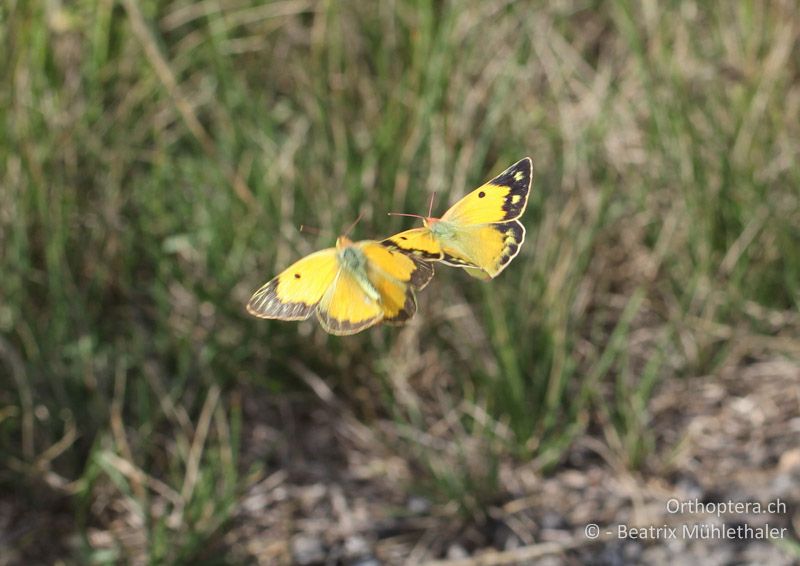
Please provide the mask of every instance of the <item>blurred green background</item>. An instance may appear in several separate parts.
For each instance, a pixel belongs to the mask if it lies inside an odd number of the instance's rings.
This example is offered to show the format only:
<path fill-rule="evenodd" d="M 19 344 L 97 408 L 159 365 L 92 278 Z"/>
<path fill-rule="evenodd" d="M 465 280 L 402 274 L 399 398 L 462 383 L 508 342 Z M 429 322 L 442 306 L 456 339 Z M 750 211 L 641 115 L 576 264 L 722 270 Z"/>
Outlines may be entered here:
<path fill-rule="evenodd" d="M 523 561 L 515 550 L 573 541 L 555 552 L 566 560 L 598 555 L 612 543 L 584 541 L 584 521 L 628 522 L 637 496 L 613 491 L 581 517 L 564 508 L 549 527 L 537 502 L 514 508 L 549 483 L 585 496 L 588 470 L 601 470 L 658 503 L 690 481 L 706 499 L 713 474 L 750 467 L 773 478 L 785 472 L 796 487 L 800 367 L 800 35 L 800 15 L 792 2 L 703 2 L 395 0 L 378 2 L 295 0 L 5 0 L 0 6 L 0 483 L 1 562 L 116 563 L 350 563 L 361 558 L 396 564 L 497 552 Z M 331 244 L 361 212 L 354 239 L 379 238 L 415 224 L 388 211 L 423 213 L 434 190 L 437 210 L 528 154 L 535 171 L 522 252 L 499 278 L 486 284 L 444 266 L 419 298 L 419 314 L 404 328 L 375 328 L 350 338 L 329 337 L 314 322 L 284 323 L 249 318 L 243 306 L 255 289 L 296 258 Z M 690 414 L 724 423 L 731 401 L 745 399 L 763 418 L 730 437 L 704 420 L 704 443 L 693 444 Z M 790 536 L 772 545 L 787 562 L 797 557 L 797 495 L 784 520 Z M 768 407 L 757 400 L 764 391 L 775 391 Z M 299 231 L 300 224 L 319 227 L 319 236 Z M 728 495 L 726 479 L 714 493 Z"/>

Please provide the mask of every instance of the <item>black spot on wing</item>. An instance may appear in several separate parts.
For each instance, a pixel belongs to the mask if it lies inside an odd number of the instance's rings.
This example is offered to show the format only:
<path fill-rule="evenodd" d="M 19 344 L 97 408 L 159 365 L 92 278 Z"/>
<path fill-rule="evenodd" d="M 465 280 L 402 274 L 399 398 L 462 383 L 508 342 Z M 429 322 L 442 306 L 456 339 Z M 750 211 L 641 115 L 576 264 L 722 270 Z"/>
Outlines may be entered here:
<path fill-rule="evenodd" d="M 528 156 L 513 165 L 493 179 L 488 184 L 510 187 L 510 191 L 503 206 L 504 211 L 507 219 L 514 219 L 520 216 L 524 211 L 526 206 L 532 179 L 532 161 Z"/>
<path fill-rule="evenodd" d="M 299 302 L 283 302 L 278 299 L 276 291 L 278 284 L 278 278 L 272 280 L 254 293 L 247 305 L 247 311 L 252 315 L 261 318 L 289 320 L 304 320 L 311 316 L 316 304 L 310 304 Z"/>

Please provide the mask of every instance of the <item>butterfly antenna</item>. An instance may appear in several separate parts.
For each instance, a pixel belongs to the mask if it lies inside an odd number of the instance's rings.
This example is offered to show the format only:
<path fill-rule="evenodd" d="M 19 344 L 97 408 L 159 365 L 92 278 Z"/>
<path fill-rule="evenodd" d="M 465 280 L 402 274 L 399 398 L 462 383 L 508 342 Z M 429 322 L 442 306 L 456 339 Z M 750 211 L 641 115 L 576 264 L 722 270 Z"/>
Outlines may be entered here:
<path fill-rule="evenodd" d="M 403 216 L 425 219 L 423 216 L 415 214 L 403 213 L 389 212 L 388 215 Z"/>
<path fill-rule="evenodd" d="M 433 192 L 429 204 L 428 217 L 416 214 L 404 213 L 389 212 L 388 215 L 400 216 L 404 216 L 422 219 L 425 220 L 431 217 L 433 205 L 436 193 L 437 192 Z"/>
<path fill-rule="evenodd" d="M 364 212 L 362 211 L 358 216 L 354 222 L 350 225 L 344 233 L 343 235 L 345 236 L 349 235 L 349 234 L 363 217 L 364 216 Z"/>

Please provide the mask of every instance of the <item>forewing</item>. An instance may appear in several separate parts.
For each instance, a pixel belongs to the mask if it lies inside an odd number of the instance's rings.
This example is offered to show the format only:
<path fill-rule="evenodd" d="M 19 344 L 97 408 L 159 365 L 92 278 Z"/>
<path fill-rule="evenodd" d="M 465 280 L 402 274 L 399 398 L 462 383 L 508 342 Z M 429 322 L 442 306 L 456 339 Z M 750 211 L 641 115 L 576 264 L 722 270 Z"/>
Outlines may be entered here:
<path fill-rule="evenodd" d="M 304 320 L 310 317 L 315 308 L 331 285 L 339 268 L 339 264 L 334 247 L 310 254 L 296 262 L 255 292 L 247 304 L 247 311 L 257 317 L 270 319 L 293 320 Z"/>
<path fill-rule="evenodd" d="M 357 333 L 381 321 L 384 315 L 382 306 L 376 296 L 371 296 L 364 287 L 364 282 L 358 280 L 357 275 L 346 269 L 341 269 L 331 286 L 322 298 L 317 308 L 317 316 L 324 330 L 331 334 L 338 335 L 348 335 Z"/>
<path fill-rule="evenodd" d="M 519 252 L 525 237 L 525 228 L 518 220 L 509 222 L 467 227 L 460 230 L 450 245 L 444 247 L 444 256 L 442 262 L 450 265 L 469 268 L 478 268 L 487 274 L 489 278 L 494 278 L 502 271 Z M 482 278 L 479 273 L 470 272 L 471 275 Z"/>
<path fill-rule="evenodd" d="M 380 243 L 390 248 L 400 250 L 420 259 L 427 261 L 439 261 L 442 257 L 442 250 L 438 240 L 434 238 L 427 226 L 408 230 L 389 237 Z"/>
<path fill-rule="evenodd" d="M 519 218 L 523 213 L 526 207 L 531 186 L 532 176 L 532 159 L 526 157 L 513 165 L 490 181 L 465 196 L 454 205 L 443 215 L 442 220 L 464 226 L 495 223 L 508 221 Z"/>

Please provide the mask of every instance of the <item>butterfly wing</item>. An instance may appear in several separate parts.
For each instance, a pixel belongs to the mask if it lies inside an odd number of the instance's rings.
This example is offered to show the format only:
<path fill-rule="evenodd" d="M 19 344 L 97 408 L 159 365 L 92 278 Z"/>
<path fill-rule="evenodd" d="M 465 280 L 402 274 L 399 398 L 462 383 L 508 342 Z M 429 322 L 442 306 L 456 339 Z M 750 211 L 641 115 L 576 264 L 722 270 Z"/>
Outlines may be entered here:
<path fill-rule="evenodd" d="M 257 317 L 270 319 L 291 320 L 304 320 L 310 317 L 317 305 L 331 286 L 340 268 L 335 249 L 329 248 L 312 254 L 297 261 L 254 293 L 247 305 L 247 311 Z"/>
<path fill-rule="evenodd" d="M 400 250 L 408 253 L 420 259 L 427 261 L 438 261 L 442 259 L 443 255 L 440 243 L 432 234 L 428 227 L 421 227 L 405 231 L 392 236 L 380 242 L 390 248 Z"/>
<path fill-rule="evenodd" d="M 433 266 L 415 257 L 385 246 L 377 242 L 362 242 L 362 250 L 367 259 L 366 269 L 368 278 L 380 295 L 384 314 L 384 322 L 391 323 L 401 323 L 411 318 L 416 311 L 416 300 L 413 290 L 424 288 L 432 278 L 434 273 Z"/>
<path fill-rule="evenodd" d="M 385 315 L 380 300 L 380 295 L 371 283 L 367 281 L 364 273 L 342 268 L 336 276 L 334 281 L 322 298 L 317 308 L 317 317 L 324 330 L 331 334 L 338 335 L 348 335 L 357 333 L 381 321 Z"/>
<path fill-rule="evenodd" d="M 465 196 L 454 205 L 444 214 L 441 220 L 462 226 L 480 224 L 489 224 L 509 221 L 519 218 L 523 213 L 526 207 L 531 186 L 532 176 L 532 160 L 527 156 L 494 178 Z"/>
<path fill-rule="evenodd" d="M 510 262 L 519 252 L 525 237 L 525 228 L 517 219 L 509 222 L 460 227 L 443 244 L 443 263 L 450 265 L 468 268 L 468 272 L 472 275 L 482 279 L 488 279 L 496 277 Z M 484 273 L 477 272 L 472 268 L 477 268 Z"/>

